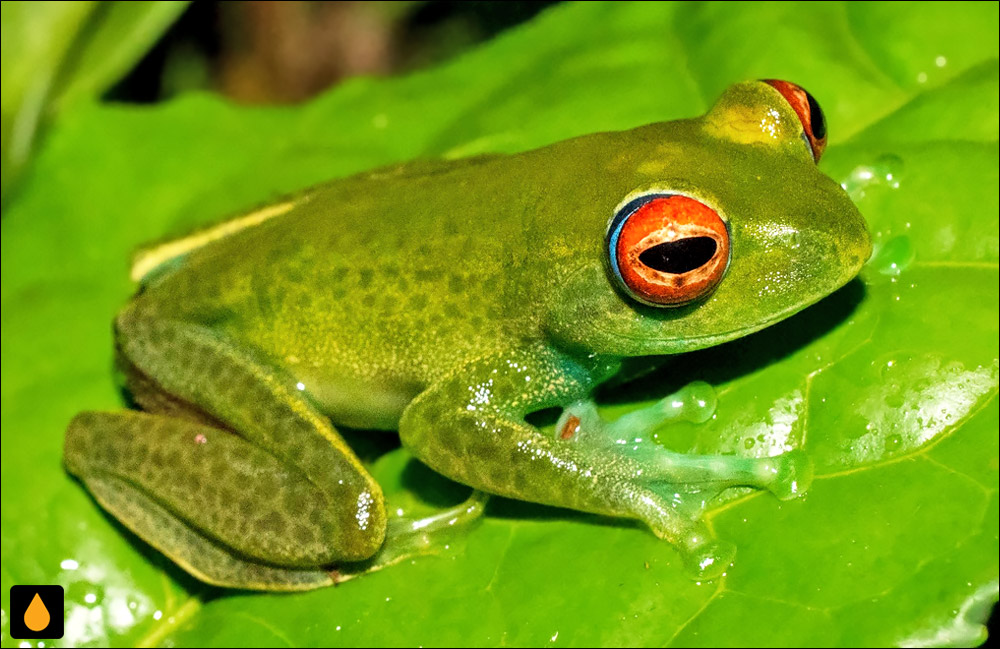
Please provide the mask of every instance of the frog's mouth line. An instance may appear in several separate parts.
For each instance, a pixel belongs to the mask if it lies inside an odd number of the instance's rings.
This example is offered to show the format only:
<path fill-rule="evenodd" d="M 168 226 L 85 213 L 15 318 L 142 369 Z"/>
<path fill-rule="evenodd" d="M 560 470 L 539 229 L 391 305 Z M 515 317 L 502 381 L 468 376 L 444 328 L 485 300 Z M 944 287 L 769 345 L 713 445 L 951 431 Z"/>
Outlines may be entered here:
<path fill-rule="evenodd" d="M 857 276 L 856 272 L 846 276 L 830 291 L 817 294 L 813 298 L 780 311 L 766 320 L 747 326 L 707 335 L 686 337 L 682 339 L 654 338 L 621 334 L 606 330 L 601 331 L 614 338 L 635 343 L 640 355 L 678 354 L 691 352 L 715 346 L 750 335 L 776 324 L 816 304 L 842 288 Z M 663 348 L 669 346 L 669 351 Z"/>
<path fill-rule="evenodd" d="M 799 306 L 794 306 L 780 312 L 771 318 L 760 323 L 719 333 L 688 338 L 679 345 L 675 353 L 685 353 L 710 347 L 747 336 L 769 327 L 820 301 L 823 296 L 816 300 Z"/>

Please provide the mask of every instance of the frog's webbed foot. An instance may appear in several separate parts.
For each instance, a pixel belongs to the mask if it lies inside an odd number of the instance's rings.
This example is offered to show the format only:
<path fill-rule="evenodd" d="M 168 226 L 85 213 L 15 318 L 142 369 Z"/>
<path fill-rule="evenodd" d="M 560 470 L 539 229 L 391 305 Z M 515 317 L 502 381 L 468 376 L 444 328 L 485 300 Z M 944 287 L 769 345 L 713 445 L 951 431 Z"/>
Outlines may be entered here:
<path fill-rule="evenodd" d="M 656 428 L 665 423 L 682 420 L 700 423 L 712 418 L 716 403 L 714 392 L 706 383 L 696 382 L 650 406 L 640 409 L 609 422 L 602 420 L 593 401 L 578 401 L 566 407 L 556 425 L 555 437 L 562 444 L 583 446 L 587 453 L 605 456 L 610 464 L 628 462 L 627 480 L 642 494 L 632 505 L 632 509 L 659 536 L 679 546 L 690 570 L 698 576 L 710 577 L 721 573 L 734 557 L 735 547 L 727 542 L 714 540 L 700 519 L 707 502 L 729 487 L 746 486 L 765 489 L 784 501 L 801 495 L 812 481 L 812 463 L 802 451 L 796 450 L 774 457 L 756 458 L 716 455 L 692 455 L 670 451 L 652 440 L 651 435 Z"/>
<path fill-rule="evenodd" d="M 386 536 L 387 540 L 386 546 L 391 545 L 399 548 L 405 553 L 408 549 L 411 551 L 430 546 L 436 536 L 446 531 L 463 528 L 481 519 L 490 495 L 478 490 L 473 490 L 469 497 L 461 503 L 428 516 L 420 518 L 398 517 L 389 519 Z"/>
<path fill-rule="evenodd" d="M 423 517 L 396 516 L 388 519 L 385 542 L 374 556 L 361 562 L 338 565 L 337 582 L 344 581 L 365 573 L 379 570 L 408 558 L 419 555 L 433 553 L 458 535 L 467 532 L 469 527 L 481 520 L 490 495 L 474 489 L 470 496 L 462 503 Z"/>
<path fill-rule="evenodd" d="M 705 382 L 694 382 L 652 405 L 636 410 L 610 422 L 602 420 L 593 401 L 578 401 L 566 407 L 556 425 L 555 432 L 558 439 L 567 443 L 574 443 L 633 458 L 642 466 L 642 481 L 650 484 L 663 483 L 673 491 L 675 486 L 682 486 L 696 493 L 701 501 L 711 497 L 729 487 L 746 486 L 770 490 L 778 499 L 786 500 L 799 497 L 812 481 L 812 463 L 802 451 L 795 450 L 781 455 L 763 458 L 715 455 L 694 455 L 672 452 L 651 440 L 651 435 L 655 429 L 666 423 L 681 421 L 701 423 L 711 418 L 715 411 L 716 399 L 713 389 Z"/>

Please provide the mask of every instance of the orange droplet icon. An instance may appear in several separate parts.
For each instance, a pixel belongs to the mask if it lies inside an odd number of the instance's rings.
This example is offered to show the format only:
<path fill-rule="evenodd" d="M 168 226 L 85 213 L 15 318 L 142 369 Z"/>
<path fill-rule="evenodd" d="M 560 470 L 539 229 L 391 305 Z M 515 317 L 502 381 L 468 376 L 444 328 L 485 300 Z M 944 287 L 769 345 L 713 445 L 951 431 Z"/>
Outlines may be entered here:
<path fill-rule="evenodd" d="M 50 614 L 43 602 L 38 593 L 36 593 L 26 610 L 24 616 L 24 621 L 27 628 L 34 632 L 39 632 L 45 629 L 49 625 L 50 619 Z"/>

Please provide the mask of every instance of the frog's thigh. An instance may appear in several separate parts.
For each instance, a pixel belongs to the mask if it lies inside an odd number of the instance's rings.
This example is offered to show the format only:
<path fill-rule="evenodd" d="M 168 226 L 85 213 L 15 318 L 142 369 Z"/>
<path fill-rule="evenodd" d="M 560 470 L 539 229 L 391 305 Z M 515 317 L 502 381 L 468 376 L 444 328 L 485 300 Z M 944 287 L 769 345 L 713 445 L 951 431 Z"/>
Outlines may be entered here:
<path fill-rule="evenodd" d="M 304 399 L 290 378 L 276 373 L 241 349 L 204 329 L 181 323 L 139 318 L 127 312 L 118 321 L 121 352 L 134 367 L 172 397 L 187 402 L 236 434 L 211 429 L 196 432 L 180 419 L 167 419 L 163 435 L 178 450 L 174 456 L 158 455 L 169 467 L 148 486 L 125 478 L 143 498 L 156 499 L 184 525 L 247 560 L 296 568 L 363 559 L 375 553 L 385 536 L 386 518 L 381 490 L 331 424 Z M 145 434 L 145 424 L 124 412 L 119 415 L 101 415 L 99 423 L 72 427 L 68 435 L 67 448 L 71 450 L 74 435 L 94 437 L 112 430 L 113 444 L 122 445 L 97 472 L 114 472 L 130 462 L 126 448 L 156 452 L 155 443 L 134 441 Z M 85 470 L 73 471 L 74 453 L 67 450 L 67 461 L 74 473 L 88 480 Z M 196 466 L 181 449 L 202 459 Z M 124 417 L 119 427 L 109 425 L 114 416 Z M 198 490 L 192 490 L 195 474 L 201 478 Z M 181 498 L 186 489 L 201 497 Z M 81 448 L 81 458 L 92 454 Z M 225 493 L 236 492 L 232 502 Z"/>
<path fill-rule="evenodd" d="M 132 530 L 200 580 L 231 587 L 294 590 L 331 584 L 330 573 L 315 566 L 328 561 L 332 551 L 324 545 L 330 523 L 327 501 L 301 474 L 290 474 L 272 456 L 228 432 L 184 420 L 132 411 L 109 413 L 82 413 L 73 420 L 67 434 L 65 452 L 68 469 L 85 483 L 98 502 Z M 291 564 L 304 560 L 311 568 L 282 567 L 275 563 Z"/>

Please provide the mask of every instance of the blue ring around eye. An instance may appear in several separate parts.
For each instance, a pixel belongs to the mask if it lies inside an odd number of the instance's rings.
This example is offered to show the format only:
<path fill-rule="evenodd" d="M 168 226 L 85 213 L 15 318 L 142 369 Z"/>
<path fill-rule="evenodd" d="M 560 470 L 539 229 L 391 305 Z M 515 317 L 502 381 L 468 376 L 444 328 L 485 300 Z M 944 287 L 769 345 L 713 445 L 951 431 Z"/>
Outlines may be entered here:
<path fill-rule="evenodd" d="M 653 200 L 660 198 L 668 198 L 677 194 L 659 192 L 644 194 L 630 201 L 616 212 L 609 223 L 606 241 L 606 250 L 611 269 L 620 286 L 631 295 L 632 291 L 628 289 L 620 270 L 616 253 L 617 244 L 622 228 L 629 218 L 642 207 Z"/>

